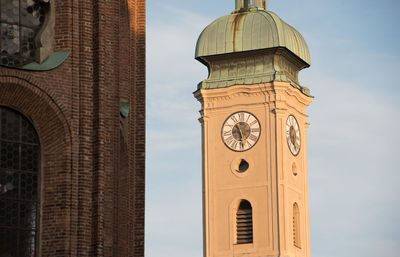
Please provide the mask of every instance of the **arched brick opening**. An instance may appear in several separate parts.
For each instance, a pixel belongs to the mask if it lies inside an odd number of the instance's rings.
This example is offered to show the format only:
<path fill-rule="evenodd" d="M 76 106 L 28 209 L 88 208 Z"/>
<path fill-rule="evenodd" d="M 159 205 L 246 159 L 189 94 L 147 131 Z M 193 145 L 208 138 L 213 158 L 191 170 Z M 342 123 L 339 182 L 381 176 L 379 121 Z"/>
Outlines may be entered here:
<path fill-rule="evenodd" d="M 71 228 L 72 194 L 71 149 L 71 134 L 66 120 L 61 109 L 55 102 L 54 98 L 26 80 L 25 79 L 9 76 L 0 76 L 0 105 L 9 107 L 19 111 L 22 114 L 31 120 L 39 136 L 42 148 L 41 165 L 41 189 L 40 196 L 41 200 L 40 213 L 39 244 L 39 256 L 68 256 L 70 249 Z"/>

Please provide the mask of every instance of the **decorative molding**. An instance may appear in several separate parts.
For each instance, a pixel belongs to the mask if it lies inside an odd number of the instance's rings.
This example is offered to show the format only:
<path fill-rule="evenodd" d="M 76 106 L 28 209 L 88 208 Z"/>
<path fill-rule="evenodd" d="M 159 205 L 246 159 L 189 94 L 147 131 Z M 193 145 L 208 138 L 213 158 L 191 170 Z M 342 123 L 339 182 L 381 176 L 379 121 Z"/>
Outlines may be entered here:
<path fill-rule="evenodd" d="M 51 54 L 53 52 L 54 42 L 54 38 L 55 16 L 55 6 L 53 0 L 40 0 L 43 2 L 49 2 L 50 9 L 43 24 L 41 28 L 36 36 L 35 41 L 36 48 L 35 55 L 36 62 L 40 64 L 44 62 Z"/>
<path fill-rule="evenodd" d="M 282 96 L 286 95 L 290 97 L 295 97 L 297 100 L 307 106 L 311 100 L 310 97 L 306 96 L 291 86 L 291 84 L 287 82 L 271 82 L 269 83 L 263 83 L 259 84 L 247 85 L 241 84 L 234 87 L 230 87 L 229 90 L 226 88 L 219 88 L 211 90 L 203 89 L 197 90 L 194 94 L 197 99 L 198 100 L 203 103 L 205 99 L 209 102 L 234 99 L 240 96 L 254 97 L 255 96 L 267 96 L 271 98 L 270 101 L 279 101 L 279 99 L 275 99 L 275 97 L 279 92 Z"/>

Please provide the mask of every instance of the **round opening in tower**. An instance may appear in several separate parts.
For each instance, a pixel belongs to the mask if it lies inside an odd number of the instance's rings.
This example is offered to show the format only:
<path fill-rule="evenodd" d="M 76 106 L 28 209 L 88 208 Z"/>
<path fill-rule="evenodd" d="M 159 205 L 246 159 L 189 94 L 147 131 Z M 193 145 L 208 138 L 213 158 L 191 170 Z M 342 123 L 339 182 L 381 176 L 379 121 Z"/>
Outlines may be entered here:
<path fill-rule="evenodd" d="M 240 173 L 246 172 L 249 168 L 249 164 L 246 160 L 242 159 L 237 163 L 236 171 Z"/>

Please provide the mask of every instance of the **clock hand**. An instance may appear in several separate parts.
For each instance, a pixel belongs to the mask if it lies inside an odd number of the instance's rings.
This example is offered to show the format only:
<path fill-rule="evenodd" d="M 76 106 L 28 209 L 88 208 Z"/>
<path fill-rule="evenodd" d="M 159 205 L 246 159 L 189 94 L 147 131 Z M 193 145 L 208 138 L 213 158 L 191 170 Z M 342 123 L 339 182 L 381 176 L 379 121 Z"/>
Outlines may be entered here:
<path fill-rule="evenodd" d="M 241 129 L 239 122 L 237 125 L 239 129 L 241 135 L 241 139 L 243 140 L 241 140 L 244 145 L 245 145 L 247 144 L 247 140 L 244 138 L 243 133 Z"/>

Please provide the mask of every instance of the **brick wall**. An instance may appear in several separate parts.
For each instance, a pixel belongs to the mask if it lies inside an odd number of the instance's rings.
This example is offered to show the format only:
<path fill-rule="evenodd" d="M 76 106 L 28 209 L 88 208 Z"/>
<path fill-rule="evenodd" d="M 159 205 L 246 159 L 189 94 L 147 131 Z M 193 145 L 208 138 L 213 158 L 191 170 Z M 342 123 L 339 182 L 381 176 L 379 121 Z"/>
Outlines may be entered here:
<path fill-rule="evenodd" d="M 145 0 L 121 0 L 117 1 L 101 0 L 55 0 L 56 12 L 55 41 L 55 51 L 70 50 L 71 54 L 61 66 L 53 70 L 44 72 L 31 72 L 0 67 L 0 105 L 11 106 L 30 118 L 38 132 L 42 144 L 41 191 L 40 252 L 40 256 L 144 256 L 145 120 Z M 131 111 L 125 122 L 127 137 L 125 141 L 121 135 L 119 105 L 120 101 L 130 101 Z"/>

